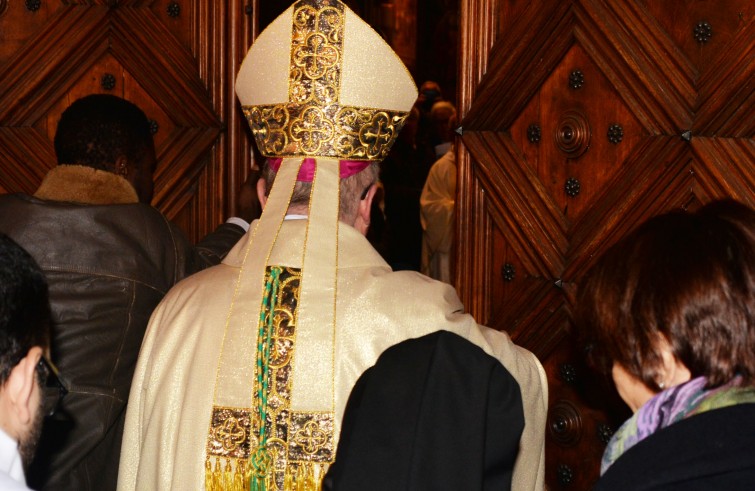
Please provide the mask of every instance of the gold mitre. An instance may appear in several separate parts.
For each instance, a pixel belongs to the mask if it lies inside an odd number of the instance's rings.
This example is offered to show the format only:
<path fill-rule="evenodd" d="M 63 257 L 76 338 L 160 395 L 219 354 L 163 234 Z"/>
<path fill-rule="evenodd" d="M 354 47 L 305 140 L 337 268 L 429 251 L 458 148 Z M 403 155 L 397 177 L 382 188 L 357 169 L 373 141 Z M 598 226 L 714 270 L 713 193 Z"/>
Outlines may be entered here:
<path fill-rule="evenodd" d="M 322 157 L 345 160 L 382 160 L 387 154 L 417 97 L 417 88 L 406 68 L 387 43 L 367 24 L 339 0 L 301 0 L 296 2 L 261 33 L 250 49 L 241 66 L 236 82 L 236 91 L 261 153 L 267 157 Z"/>

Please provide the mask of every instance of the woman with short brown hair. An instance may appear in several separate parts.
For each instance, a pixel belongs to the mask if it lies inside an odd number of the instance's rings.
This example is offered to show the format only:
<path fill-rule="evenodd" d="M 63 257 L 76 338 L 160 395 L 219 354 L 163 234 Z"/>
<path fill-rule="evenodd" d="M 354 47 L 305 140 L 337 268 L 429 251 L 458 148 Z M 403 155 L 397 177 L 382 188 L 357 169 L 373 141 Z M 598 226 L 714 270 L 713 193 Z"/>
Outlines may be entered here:
<path fill-rule="evenodd" d="M 576 317 L 582 338 L 590 348 L 590 359 L 606 373 L 611 373 L 620 396 L 635 413 L 616 433 L 604 453 L 598 489 L 751 489 L 755 480 L 755 363 L 755 211 L 739 203 L 729 200 L 708 204 L 695 213 L 674 212 L 652 218 L 607 251 L 592 268 L 580 291 Z"/>

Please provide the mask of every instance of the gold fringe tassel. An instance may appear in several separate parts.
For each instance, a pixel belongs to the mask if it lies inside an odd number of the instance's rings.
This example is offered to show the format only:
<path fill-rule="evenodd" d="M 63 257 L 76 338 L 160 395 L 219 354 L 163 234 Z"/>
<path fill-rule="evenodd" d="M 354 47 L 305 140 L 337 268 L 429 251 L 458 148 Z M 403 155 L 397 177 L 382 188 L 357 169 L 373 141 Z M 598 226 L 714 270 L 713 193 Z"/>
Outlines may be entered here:
<path fill-rule="evenodd" d="M 233 459 L 235 466 L 231 464 L 232 459 L 215 457 L 214 467 L 210 457 L 206 458 L 205 487 L 206 491 L 250 491 L 249 485 L 251 474 L 244 460 Z M 222 464 L 225 459 L 225 465 Z"/>
<path fill-rule="evenodd" d="M 295 466 L 289 465 L 286 470 L 284 481 L 284 489 L 287 491 L 322 491 L 322 480 L 324 474 L 320 465 L 309 463 L 304 463 Z"/>
<path fill-rule="evenodd" d="M 245 460 L 214 457 L 207 457 L 205 467 L 205 491 L 250 491 L 251 468 Z M 309 463 L 300 463 L 287 466 L 283 483 L 285 491 L 322 491 L 322 479 L 328 466 Z M 278 489 L 274 476 L 274 472 L 270 472 L 264 479 L 265 490 L 274 491 Z M 212 460 L 214 458 L 214 466 Z"/>

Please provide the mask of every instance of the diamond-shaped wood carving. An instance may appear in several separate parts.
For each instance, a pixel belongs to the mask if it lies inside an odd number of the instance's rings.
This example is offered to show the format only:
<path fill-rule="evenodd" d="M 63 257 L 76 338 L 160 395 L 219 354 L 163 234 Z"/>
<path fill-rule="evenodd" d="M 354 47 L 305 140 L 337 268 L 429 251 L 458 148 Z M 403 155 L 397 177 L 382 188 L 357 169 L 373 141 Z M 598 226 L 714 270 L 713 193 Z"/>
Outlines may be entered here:
<path fill-rule="evenodd" d="M 468 49 L 462 56 L 461 110 L 464 148 L 459 157 L 459 229 L 457 286 L 468 308 L 480 320 L 510 333 L 514 339 L 539 355 L 549 377 L 553 399 L 559 401 L 554 433 L 549 438 L 546 480 L 551 489 L 589 489 L 597 476 L 597 462 L 586 462 L 581 456 L 599 456 L 611 426 L 619 422 L 615 395 L 569 386 L 559 374 L 559 365 L 582 363 L 584 354 L 574 344 L 572 312 L 580 281 L 603 250 L 651 216 L 676 208 L 694 208 L 717 198 L 731 197 L 755 206 L 755 89 L 755 9 L 747 2 L 734 0 L 721 2 L 554 1 L 520 2 L 461 0 L 466 21 L 461 36 Z M 575 407 L 578 433 L 564 437 L 564 408 Z"/>
<path fill-rule="evenodd" d="M 635 215 L 636 201 L 649 199 L 648 189 L 668 189 L 662 180 L 671 165 L 679 166 L 692 147 L 679 136 L 687 128 L 693 128 L 696 93 L 692 66 L 648 12 L 623 4 L 609 6 L 586 2 L 568 8 L 552 6 L 561 15 L 544 15 L 536 9 L 526 9 L 517 25 L 529 25 L 529 30 L 515 33 L 492 48 L 489 69 L 476 91 L 480 104 L 473 104 L 463 122 L 465 143 L 475 161 L 477 177 L 489 196 L 487 206 L 509 229 L 520 228 L 503 239 L 516 256 L 530 257 L 530 264 L 542 263 L 552 276 L 570 281 L 567 265 L 574 264 L 575 272 L 590 265 L 581 256 L 605 245 L 615 233 L 623 233 L 650 214 Z M 528 138 L 527 130 L 533 123 L 541 127 L 542 137 L 535 143 Z M 587 135 L 575 153 L 569 145 L 579 132 Z M 579 70 L 580 86 L 569 86 L 569 75 Z M 748 30 L 743 27 L 730 44 L 741 43 Z M 621 141 L 611 141 L 610 132 L 619 126 Z M 741 119 L 739 131 L 747 131 L 748 119 Z M 683 154 L 671 159 L 669 145 Z M 692 132 L 695 144 L 702 137 Z M 496 56 L 499 51 L 508 53 L 505 58 Z M 514 42 L 518 33 L 524 38 Z M 749 73 L 751 64 L 741 72 Z M 643 37 L 637 29 L 646 29 Z M 533 56 L 539 63 L 533 67 Z"/>
<path fill-rule="evenodd" d="M 106 92 L 125 97 L 140 106 L 154 123 L 158 162 L 154 204 L 186 230 L 192 240 L 197 240 L 234 212 L 239 183 L 249 171 L 250 142 L 247 128 L 233 92 L 233 79 L 250 42 L 257 12 L 246 15 L 244 0 L 224 2 L 149 0 L 41 1 L 36 9 L 28 10 L 23 2 L 0 2 L 0 28 L 3 38 L 0 48 L 0 180 L 0 192 L 33 192 L 54 161 L 51 142 L 60 113 L 76 98 L 94 92 Z"/>

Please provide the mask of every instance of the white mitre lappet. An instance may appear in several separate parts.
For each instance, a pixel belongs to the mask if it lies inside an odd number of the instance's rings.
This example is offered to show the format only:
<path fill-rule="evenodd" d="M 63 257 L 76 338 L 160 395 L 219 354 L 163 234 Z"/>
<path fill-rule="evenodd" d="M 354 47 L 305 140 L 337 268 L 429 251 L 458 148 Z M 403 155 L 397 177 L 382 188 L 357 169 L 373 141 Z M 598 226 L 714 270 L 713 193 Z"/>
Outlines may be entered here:
<path fill-rule="evenodd" d="M 279 488 L 283 478 L 286 490 L 292 478 L 300 485 L 319 485 L 319 480 L 335 456 L 334 348 L 336 309 L 339 196 L 339 179 L 345 175 L 341 161 L 359 170 L 387 155 L 416 99 L 417 89 L 408 71 L 384 40 L 339 0 L 298 0 L 259 35 L 247 54 L 236 80 L 236 92 L 262 155 L 282 160 L 265 208 L 249 242 L 226 323 L 221 354 L 217 370 L 207 448 L 206 489 L 225 489 L 232 481 L 258 490 Z M 301 284 L 296 312 L 296 358 L 305 362 L 293 364 L 286 413 L 290 421 L 286 435 L 270 434 L 272 405 L 281 403 L 269 399 L 272 321 L 269 291 L 271 280 L 269 260 L 303 162 L 314 167 L 306 238 L 302 251 Z M 309 446 L 316 439 L 317 452 Z M 282 451 L 288 460 L 281 465 Z M 241 434 L 250 427 L 248 438 Z M 251 308 L 238 308 L 242 302 Z"/>

